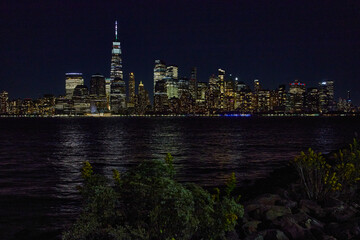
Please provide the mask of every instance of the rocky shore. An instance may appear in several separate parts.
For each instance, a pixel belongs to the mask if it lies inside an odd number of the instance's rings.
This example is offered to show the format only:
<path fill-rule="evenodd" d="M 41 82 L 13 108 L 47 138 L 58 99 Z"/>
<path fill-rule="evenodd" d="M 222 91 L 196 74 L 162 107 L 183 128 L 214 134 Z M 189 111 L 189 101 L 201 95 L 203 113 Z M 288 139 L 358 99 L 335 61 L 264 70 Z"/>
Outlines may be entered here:
<path fill-rule="evenodd" d="M 345 202 L 334 197 L 322 202 L 317 202 L 306 199 L 302 193 L 295 170 L 288 166 L 281 169 L 277 170 L 268 178 L 255 183 L 252 187 L 241 189 L 240 191 L 244 196 L 243 202 L 245 211 L 244 217 L 238 224 L 235 231 L 228 235 L 228 239 L 234 239 L 259 240 L 264 239 L 269 240 L 273 239 L 277 240 L 296 239 L 322 239 L 326 240 L 335 239 L 360 239 L 360 207 L 358 199 L 349 199 Z"/>

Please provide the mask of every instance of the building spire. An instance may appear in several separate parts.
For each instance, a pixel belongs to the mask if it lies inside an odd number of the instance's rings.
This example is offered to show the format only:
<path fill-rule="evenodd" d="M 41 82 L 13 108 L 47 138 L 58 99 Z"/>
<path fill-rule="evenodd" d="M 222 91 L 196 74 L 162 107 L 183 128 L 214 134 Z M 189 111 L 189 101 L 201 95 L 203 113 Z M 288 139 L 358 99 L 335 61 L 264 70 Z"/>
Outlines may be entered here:
<path fill-rule="evenodd" d="M 117 21 L 115 21 L 115 40 L 117 41 L 118 40 L 117 33 Z"/>

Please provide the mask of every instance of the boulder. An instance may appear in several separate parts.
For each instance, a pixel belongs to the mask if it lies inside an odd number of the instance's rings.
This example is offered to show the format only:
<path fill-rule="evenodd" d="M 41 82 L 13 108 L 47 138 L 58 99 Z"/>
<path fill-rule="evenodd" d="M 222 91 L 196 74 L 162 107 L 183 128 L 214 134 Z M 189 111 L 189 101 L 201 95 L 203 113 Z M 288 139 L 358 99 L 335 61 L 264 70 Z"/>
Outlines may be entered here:
<path fill-rule="evenodd" d="M 289 237 L 292 239 L 305 239 L 305 229 L 298 224 L 290 215 L 279 218 L 275 222 L 274 220 L 274 225 L 278 227 L 281 230 Z"/>
<path fill-rule="evenodd" d="M 360 218 L 355 218 L 351 220 L 351 221 L 343 223 L 331 223 L 327 225 L 325 229 L 326 229 L 328 233 L 335 237 L 339 239 L 360 239 Z"/>
<path fill-rule="evenodd" d="M 335 207 L 325 209 L 326 212 L 328 217 L 332 220 L 338 222 L 345 222 L 350 220 L 358 214 L 358 210 L 355 208 L 351 206 L 344 205 L 340 205 Z"/>
<path fill-rule="evenodd" d="M 262 222 L 260 221 L 255 220 L 247 222 L 242 226 L 242 228 L 243 230 L 246 235 L 250 235 L 258 231 L 258 225 Z"/>
<path fill-rule="evenodd" d="M 310 215 L 318 218 L 322 218 L 325 217 L 326 214 L 324 210 L 320 205 L 313 201 L 309 200 L 301 200 L 299 204 L 299 206 L 300 210 Z"/>
<path fill-rule="evenodd" d="M 263 205 L 275 205 L 275 202 L 281 200 L 282 198 L 277 194 L 265 194 L 261 195 L 255 199 L 254 200 L 253 202 L 256 203 Z"/>
<path fill-rule="evenodd" d="M 289 240 L 289 238 L 281 231 L 277 229 L 268 229 L 251 235 L 246 237 L 245 240 Z"/>
<path fill-rule="evenodd" d="M 279 217 L 286 215 L 291 214 L 291 212 L 290 208 L 282 206 L 271 206 L 268 211 L 266 211 L 265 219 L 272 221 Z"/>

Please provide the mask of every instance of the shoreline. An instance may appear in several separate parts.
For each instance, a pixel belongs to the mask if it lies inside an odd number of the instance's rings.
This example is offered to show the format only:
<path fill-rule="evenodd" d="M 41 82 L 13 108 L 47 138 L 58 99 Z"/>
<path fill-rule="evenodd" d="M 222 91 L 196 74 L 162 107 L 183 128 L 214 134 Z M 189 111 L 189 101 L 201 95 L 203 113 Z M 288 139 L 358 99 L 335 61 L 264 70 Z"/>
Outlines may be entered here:
<path fill-rule="evenodd" d="M 350 114 L 343 113 L 339 114 L 194 114 L 190 115 L 172 114 L 155 114 L 133 115 L 130 114 L 126 115 L 104 115 L 100 114 L 78 115 L 0 115 L 0 118 L 157 118 L 161 117 L 168 118 L 222 118 L 226 117 L 235 118 L 289 118 L 293 117 L 302 118 L 319 118 L 323 117 L 327 118 L 338 117 L 359 117 L 360 113 L 354 113 Z"/>

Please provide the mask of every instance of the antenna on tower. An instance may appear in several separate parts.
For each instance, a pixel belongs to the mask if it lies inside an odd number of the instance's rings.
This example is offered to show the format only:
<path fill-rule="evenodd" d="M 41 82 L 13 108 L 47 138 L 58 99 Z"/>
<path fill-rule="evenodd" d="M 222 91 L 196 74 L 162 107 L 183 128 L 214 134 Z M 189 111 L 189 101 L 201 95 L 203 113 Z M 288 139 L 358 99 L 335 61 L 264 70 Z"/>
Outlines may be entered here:
<path fill-rule="evenodd" d="M 118 40 L 117 35 L 117 21 L 115 21 L 115 40 Z"/>

